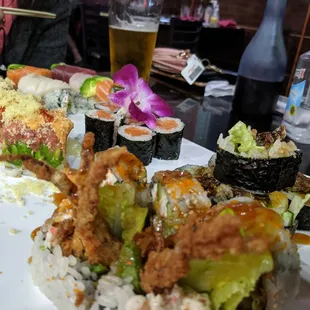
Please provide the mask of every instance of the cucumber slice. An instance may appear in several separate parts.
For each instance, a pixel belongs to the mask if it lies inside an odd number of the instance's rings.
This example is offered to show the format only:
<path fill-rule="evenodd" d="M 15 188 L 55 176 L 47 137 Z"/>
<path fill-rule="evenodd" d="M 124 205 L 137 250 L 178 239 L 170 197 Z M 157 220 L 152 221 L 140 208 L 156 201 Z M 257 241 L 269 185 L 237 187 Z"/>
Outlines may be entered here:
<path fill-rule="evenodd" d="M 289 211 L 291 211 L 294 215 L 294 221 L 298 215 L 303 207 L 304 207 L 305 203 L 310 199 L 310 194 L 307 194 L 303 199 L 297 195 L 295 195 L 291 202 L 290 206 L 289 207 Z"/>
<path fill-rule="evenodd" d="M 282 218 L 284 223 L 284 227 L 289 227 L 293 225 L 294 218 L 294 214 L 290 211 L 287 211 L 282 214 Z"/>

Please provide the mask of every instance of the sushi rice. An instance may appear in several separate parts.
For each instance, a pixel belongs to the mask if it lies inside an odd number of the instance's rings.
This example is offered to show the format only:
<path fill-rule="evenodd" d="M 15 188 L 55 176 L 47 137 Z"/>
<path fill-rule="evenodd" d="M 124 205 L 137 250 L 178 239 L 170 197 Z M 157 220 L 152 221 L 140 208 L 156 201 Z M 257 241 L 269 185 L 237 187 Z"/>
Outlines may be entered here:
<path fill-rule="evenodd" d="M 30 266 L 32 278 L 34 283 L 47 298 L 53 302 L 57 309 L 62 310 L 142 310 L 145 304 L 149 305 L 151 310 L 210 310 L 210 304 L 209 298 L 196 294 L 185 296 L 181 289 L 176 286 L 169 295 L 158 295 L 156 296 L 152 293 L 145 296 L 135 294 L 131 282 L 132 278 L 122 279 L 116 276 L 116 265 L 112 265 L 110 273 L 99 278 L 96 273 L 92 272 L 89 265 L 72 255 L 68 257 L 63 256 L 60 245 L 53 245 L 53 235 L 49 231 L 49 227 L 46 223 L 37 234 L 34 241 Z"/>
<path fill-rule="evenodd" d="M 81 96 L 80 94 L 73 90 L 66 89 L 60 90 L 62 89 L 50 92 L 44 96 L 43 100 L 47 109 L 52 110 L 63 108 L 69 114 L 85 113 L 90 110 L 94 109 L 96 102 L 92 99 L 87 99 Z"/>
<path fill-rule="evenodd" d="M 102 276 L 99 281 L 96 273 L 92 272 L 86 262 L 82 262 L 73 256 L 66 257 L 62 255 L 62 251 L 59 245 L 52 245 L 52 235 L 48 230 L 46 224 L 42 231 L 38 232 L 35 238 L 32 250 L 31 272 L 34 283 L 48 299 L 52 301 L 59 310 L 71 310 L 75 309 L 84 310 L 86 309 L 99 310 L 100 306 L 107 310 L 110 309 L 125 309 L 125 305 L 128 300 L 135 295 L 133 291 L 133 287 L 130 283 L 131 279 L 122 279 L 113 275 L 113 267 L 110 275 Z"/>

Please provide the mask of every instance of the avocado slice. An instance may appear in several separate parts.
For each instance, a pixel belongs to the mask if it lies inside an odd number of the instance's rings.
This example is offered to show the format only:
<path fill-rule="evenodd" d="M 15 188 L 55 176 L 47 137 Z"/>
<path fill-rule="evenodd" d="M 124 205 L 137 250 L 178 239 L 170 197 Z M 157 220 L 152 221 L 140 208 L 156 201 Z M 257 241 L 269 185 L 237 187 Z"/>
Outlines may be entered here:
<path fill-rule="evenodd" d="M 111 80 L 111 81 L 113 80 L 107 77 L 95 76 L 85 80 L 80 89 L 80 93 L 81 93 L 83 97 L 88 98 L 93 97 L 96 95 L 96 91 L 97 83 L 102 81 Z"/>

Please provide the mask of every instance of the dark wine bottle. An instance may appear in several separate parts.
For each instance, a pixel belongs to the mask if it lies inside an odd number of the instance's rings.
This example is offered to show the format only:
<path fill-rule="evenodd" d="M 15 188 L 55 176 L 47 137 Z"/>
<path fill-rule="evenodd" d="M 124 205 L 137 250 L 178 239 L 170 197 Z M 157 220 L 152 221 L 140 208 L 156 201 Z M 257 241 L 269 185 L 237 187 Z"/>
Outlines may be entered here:
<path fill-rule="evenodd" d="M 283 35 L 283 23 L 286 7 L 287 0 L 267 0 L 267 3 L 263 20 L 258 30 L 246 49 L 242 57 L 239 68 L 235 94 L 233 100 L 233 111 L 239 115 L 241 119 L 246 120 L 247 117 L 271 116 L 273 108 L 277 101 L 280 91 L 281 84 L 284 78 L 287 62 L 287 58 Z"/>

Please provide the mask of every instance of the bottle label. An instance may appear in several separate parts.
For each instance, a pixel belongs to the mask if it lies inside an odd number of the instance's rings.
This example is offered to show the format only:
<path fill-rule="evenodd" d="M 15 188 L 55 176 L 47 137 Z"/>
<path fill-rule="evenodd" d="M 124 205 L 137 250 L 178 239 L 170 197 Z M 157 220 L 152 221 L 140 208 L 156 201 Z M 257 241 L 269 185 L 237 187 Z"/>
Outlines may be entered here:
<path fill-rule="evenodd" d="M 301 69 L 296 69 L 295 76 L 296 78 L 300 79 L 304 79 L 306 71 L 306 69 L 304 68 L 299 68 Z"/>
<path fill-rule="evenodd" d="M 286 110 L 288 110 L 290 115 L 293 116 L 297 113 L 296 112 L 297 108 L 301 105 L 305 88 L 306 84 L 306 80 L 302 82 L 294 85 L 292 85 L 291 90 L 289 96 L 287 105 Z"/>

